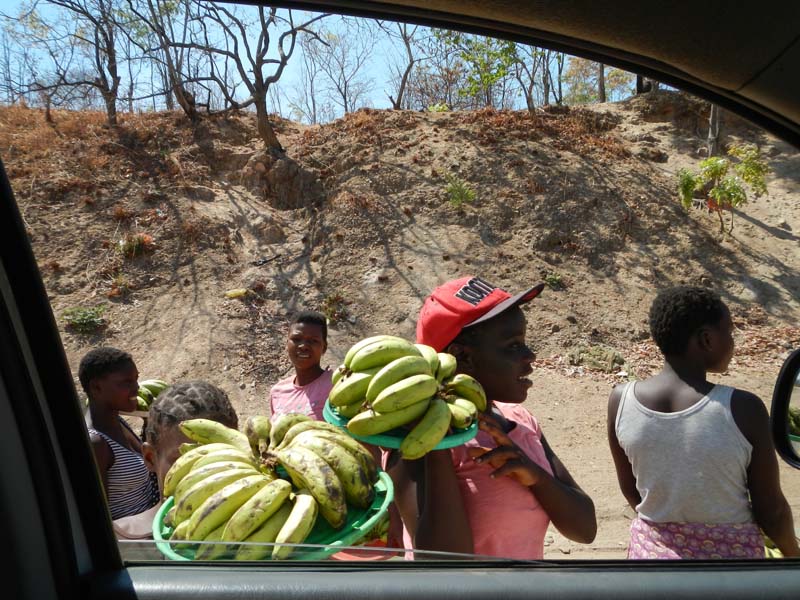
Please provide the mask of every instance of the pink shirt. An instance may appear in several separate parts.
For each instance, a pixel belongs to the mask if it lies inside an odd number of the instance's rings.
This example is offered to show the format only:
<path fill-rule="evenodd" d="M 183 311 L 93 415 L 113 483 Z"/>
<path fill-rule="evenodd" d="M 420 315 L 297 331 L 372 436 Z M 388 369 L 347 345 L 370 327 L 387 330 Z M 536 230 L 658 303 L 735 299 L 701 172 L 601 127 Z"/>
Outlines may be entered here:
<path fill-rule="evenodd" d="M 294 375 L 281 380 L 272 387 L 270 393 L 270 407 L 272 416 L 292 412 L 301 413 L 313 417 L 317 420 L 323 420 L 323 408 L 332 386 L 332 371 L 327 369 L 315 380 L 304 386 L 296 385 Z"/>
<path fill-rule="evenodd" d="M 509 477 L 490 478 L 493 468 L 487 464 L 477 464 L 467 453 L 467 447 L 497 447 L 492 438 L 485 432 L 479 431 L 476 437 L 464 445 L 452 449 L 451 453 L 463 500 L 472 531 L 474 554 L 504 558 L 525 559 L 543 559 L 544 539 L 550 520 L 531 490 Z M 541 431 L 536 420 L 528 410 L 517 404 L 494 402 L 499 411 L 508 419 L 518 424 L 508 435 L 531 459 L 552 476 L 552 469 L 541 442 Z M 404 544 L 407 549 L 413 547 L 408 532 L 404 529 Z"/>

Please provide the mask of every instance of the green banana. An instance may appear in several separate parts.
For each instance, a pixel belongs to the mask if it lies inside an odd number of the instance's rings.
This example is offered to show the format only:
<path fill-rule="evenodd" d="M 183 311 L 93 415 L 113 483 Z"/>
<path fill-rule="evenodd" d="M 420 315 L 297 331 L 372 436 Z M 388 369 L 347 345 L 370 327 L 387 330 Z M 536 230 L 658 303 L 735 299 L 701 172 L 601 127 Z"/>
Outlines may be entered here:
<path fill-rule="evenodd" d="M 248 418 L 245 423 L 244 432 L 249 441 L 252 452 L 256 456 L 260 456 L 261 452 L 265 450 L 269 444 L 271 425 L 269 417 L 262 415 L 256 415 Z"/>
<path fill-rule="evenodd" d="M 408 460 L 412 460 L 420 458 L 432 450 L 445 436 L 450 425 L 451 415 L 448 403 L 440 398 L 434 398 L 425 414 L 415 426 L 405 437 L 401 443 L 399 449 L 401 457 Z"/>
<path fill-rule="evenodd" d="M 287 559 L 295 550 L 294 544 L 299 544 L 303 542 L 314 527 L 319 509 L 317 499 L 307 491 L 302 490 L 295 494 L 294 502 L 287 520 L 280 529 L 275 539 L 276 546 L 272 549 L 272 558 L 276 560 Z"/>
<path fill-rule="evenodd" d="M 198 545 L 195 553 L 194 560 L 213 560 L 222 556 L 225 552 L 227 548 L 226 544 L 220 543 L 225 526 L 223 525 L 214 530 L 204 538 L 203 542 L 213 542 Z"/>
<path fill-rule="evenodd" d="M 374 483 L 378 480 L 378 470 L 376 461 L 371 452 L 352 437 L 340 430 L 336 432 L 325 430 L 318 430 L 314 433 L 319 437 L 327 439 L 343 447 L 358 460 L 369 482 Z"/>
<path fill-rule="evenodd" d="M 301 413 L 285 413 L 273 419 L 270 434 L 269 449 L 275 448 L 279 445 L 287 431 L 294 425 L 299 422 L 312 420 L 309 416 Z"/>
<path fill-rule="evenodd" d="M 404 356 L 421 356 L 420 352 L 414 345 L 407 341 L 400 338 L 379 341 L 364 347 L 356 353 L 353 357 L 349 367 L 353 371 L 363 371 L 375 367 L 383 366 L 395 359 Z"/>
<path fill-rule="evenodd" d="M 185 548 L 188 546 L 179 542 L 186 540 L 186 532 L 188 528 L 188 521 L 183 521 L 175 526 L 169 538 L 171 548 L 175 550 Z"/>
<path fill-rule="evenodd" d="M 466 399 L 473 403 L 479 412 L 484 412 L 487 408 L 487 398 L 484 389 L 478 381 L 468 374 L 460 373 L 455 375 L 449 380 L 445 382 L 445 388 L 448 392 L 452 392 L 458 396 Z"/>
<path fill-rule="evenodd" d="M 147 410 L 149 410 L 149 407 L 153 402 L 155 398 L 151 391 L 148 389 L 140 386 L 137 391 L 138 403 L 140 407 L 143 405 L 147 406 Z"/>
<path fill-rule="evenodd" d="M 149 411 L 149 405 L 147 400 L 140 395 L 137 394 L 137 410 L 145 412 Z"/>
<path fill-rule="evenodd" d="M 439 367 L 435 375 L 437 380 L 441 383 L 455 374 L 457 367 L 457 359 L 452 354 L 442 352 L 438 353 L 439 363 Z"/>
<path fill-rule="evenodd" d="M 176 507 L 173 503 L 173 505 L 163 518 L 163 524 L 169 527 L 176 527 L 175 517 Z"/>
<path fill-rule="evenodd" d="M 311 430 L 302 433 L 296 437 L 292 443 L 291 448 L 300 446 L 313 452 L 322 459 L 331 467 L 341 483 L 346 501 L 351 505 L 364 509 L 370 506 L 374 497 L 374 490 L 372 484 L 362 466 L 361 462 L 343 446 L 329 439 L 317 436 L 317 432 Z"/>
<path fill-rule="evenodd" d="M 422 374 L 432 376 L 429 363 L 423 356 L 404 356 L 390 362 L 380 369 L 372 378 L 366 390 L 366 400 L 370 403 L 374 401 L 382 391 L 391 385 L 396 383 L 410 376 Z"/>
<path fill-rule="evenodd" d="M 411 422 L 423 415 L 428 407 L 430 400 L 426 398 L 405 408 L 386 413 L 379 413 L 369 409 L 358 414 L 349 420 L 346 426 L 351 433 L 358 436 L 369 436 L 379 434 L 396 428 Z"/>
<path fill-rule="evenodd" d="M 390 340 L 399 340 L 406 341 L 396 336 L 386 335 L 378 335 L 365 338 L 352 345 L 346 354 L 343 363 L 346 368 L 350 369 L 353 357 L 363 348 L 376 342 Z"/>
<path fill-rule="evenodd" d="M 259 529 L 243 540 L 247 544 L 241 544 L 235 556 L 235 560 L 260 560 L 272 553 L 273 549 L 272 545 L 275 541 L 278 534 L 288 519 L 292 511 L 293 503 L 289 501 L 285 501 L 280 507 L 277 512 L 270 517 L 263 523 Z"/>
<path fill-rule="evenodd" d="M 369 385 L 379 368 L 371 368 L 364 371 L 354 372 L 342 378 L 337 385 L 332 388 L 328 398 L 330 405 L 336 407 L 343 406 L 363 401 Z"/>
<path fill-rule="evenodd" d="M 297 488 L 307 489 L 318 502 L 320 512 L 327 522 L 335 529 L 339 529 L 344 523 L 346 519 L 347 511 L 342 483 L 332 468 L 321 458 L 311 450 L 300 446 L 292 446 L 278 451 L 274 451 L 275 456 L 286 471 Z"/>
<path fill-rule="evenodd" d="M 186 534 L 189 540 L 203 540 L 215 529 L 225 523 L 240 506 L 270 481 L 262 475 L 250 475 L 230 483 L 210 496 L 192 512 Z"/>
<path fill-rule="evenodd" d="M 217 462 L 236 462 L 245 463 L 254 467 L 258 464 L 249 453 L 245 453 L 236 448 L 230 448 L 215 451 L 207 454 L 194 463 L 191 469 L 196 469 Z"/>
<path fill-rule="evenodd" d="M 304 431 L 313 430 L 321 431 L 322 430 L 337 434 L 342 434 L 346 435 L 341 428 L 323 421 L 310 420 L 301 422 L 294 425 L 286 432 L 281 442 L 275 449 L 281 449 L 288 446 L 295 437 Z"/>
<path fill-rule="evenodd" d="M 472 414 L 468 410 L 461 406 L 451 403 L 447 403 L 447 406 L 451 414 L 451 422 L 452 426 L 458 429 L 466 429 L 472 425 L 474 418 Z M 475 410 L 473 405 L 473 407 L 473 413 Z"/>
<path fill-rule="evenodd" d="M 414 344 L 428 363 L 430 370 L 430 374 L 435 376 L 439 367 L 439 357 L 437 351 L 432 347 L 425 344 L 418 343 Z"/>
<path fill-rule="evenodd" d="M 239 507 L 228 520 L 221 537 L 221 541 L 232 542 L 242 541 L 254 532 L 282 506 L 292 492 L 292 485 L 289 481 L 278 479 L 268 483 Z"/>
<path fill-rule="evenodd" d="M 139 389 L 146 388 L 152 395 L 154 399 L 165 389 L 170 385 L 166 382 L 159 379 L 147 379 L 149 380 L 139 381 Z"/>
<path fill-rule="evenodd" d="M 260 474 L 254 473 L 252 469 L 229 469 L 211 475 L 188 488 L 182 496 L 178 499 L 175 520 L 179 523 L 191 517 L 207 499 L 228 485 L 244 478 L 257 476 L 261 478 Z M 192 537 L 191 539 L 204 539 L 204 537 L 196 538 Z"/>
<path fill-rule="evenodd" d="M 426 374 L 420 374 L 407 377 L 387 387 L 372 401 L 371 406 L 373 410 L 383 413 L 392 412 L 404 408 L 436 394 L 439 386 L 435 378 Z"/>
<path fill-rule="evenodd" d="M 180 482 L 175 489 L 174 496 L 176 503 L 185 496 L 187 491 L 199 482 L 216 473 L 238 469 L 250 470 L 254 473 L 258 472 L 256 468 L 242 462 L 223 461 L 209 464 L 198 468 L 194 467 Z"/>
<path fill-rule="evenodd" d="M 189 443 L 182 443 L 179 447 L 179 451 L 180 455 L 184 455 L 190 450 L 200 447 L 202 444 L 195 442 Z"/>
<path fill-rule="evenodd" d="M 227 427 L 221 423 L 208 419 L 197 418 L 184 421 L 179 424 L 181 431 L 191 440 L 205 444 L 216 442 L 227 443 L 239 448 L 247 454 L 251 453 L 250 445 L 247 436 L 235 429 Z"/>
<path fill-rule="evenodd" d="M 214 443 L 210 444 L 202 444 L 195 448 L 189 450 L 177 458 L 166 474 L 163 485 L 163 496 L 166 498 L 173 495 L 177 486 L 183 478 L 192 468 L 195 462 L 207 454 L 216 451 L 224 449 L 230 449 L 231 445 L 224 443 Z"/>
<path fill-rule="evenodd" d="M 341 417 L 345 418 L 349 418 L 353 417 L 361 412 L 366 407 L 361 403 L 357 402 L 352 404 L 339 407 L 336 407 L 336 411 Z"/>
<path fill-rule="evenodd" d="M 334 387 L 341 379 L 345 375 L 350 372 L 344 364 L 342 364 L 334 370 L 332 374 L 331 382 Z"/>

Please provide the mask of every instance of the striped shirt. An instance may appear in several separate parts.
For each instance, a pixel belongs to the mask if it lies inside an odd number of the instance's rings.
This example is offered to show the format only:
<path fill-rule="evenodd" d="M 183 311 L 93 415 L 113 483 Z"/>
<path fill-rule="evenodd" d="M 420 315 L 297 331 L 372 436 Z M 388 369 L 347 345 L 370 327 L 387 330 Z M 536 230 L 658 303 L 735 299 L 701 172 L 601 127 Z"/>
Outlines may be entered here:
<path fill-rule="evenodd" d="M 105 434 L 93 428 L 89 428 L 89 432 L 99 435 L 109 446 L 114 456 L 114 462 L 107 473 L 107 486 L 106 493 L 112 520 L 146 511 L 159 502 L 160 498 L 156 475 L 148 470 L 141 454 L 123 446 Z M 125 422 L 121 420 L 128 431 L 133 432 Z"/>

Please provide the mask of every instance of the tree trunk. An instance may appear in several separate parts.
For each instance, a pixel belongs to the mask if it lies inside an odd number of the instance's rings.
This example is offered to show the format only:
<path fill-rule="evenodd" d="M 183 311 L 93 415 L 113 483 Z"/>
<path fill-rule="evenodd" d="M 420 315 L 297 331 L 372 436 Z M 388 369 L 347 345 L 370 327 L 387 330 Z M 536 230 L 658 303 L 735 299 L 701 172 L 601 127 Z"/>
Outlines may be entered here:
<path fill-rule="evenodd" d="M 266 96 L 255 98 L 255 103 L 257 119 L 257 128 L 260 136 L 269 150 L 283 153 L 284 151 L 269 121 L 266 105 Z"/>
<path fill-rule="evenodd" d="M 110 91 L 101 91 L 106 108 L 108 125 L 113 126 L 117 126 L 116 94 Z"/>
<path fill-rule="evenodd" d="M 601 103 L 605 103 L 606 101 L 605 78 L 604 73 L 604 64 L 598 62 L 598 71 L 597 75 L 598 87 L 598 101 Z"/>
<path fill-rule="evenodd" d="M 710 104 L 709 126 L 707 140 L 707 153 L 708 157 L 716 155 L 718 151 L 720 127 L 720 120 L 719 107 L 714 104 Z"/>
<path fill-rule="evenodd" d="M 652 84 L 651 80 L 647 79 L 641 75 L 637 74 L 636 77 L 636 95 L 648 92 L 652 90 Z"/>
<path fill-rule="evenodd" d="M 549 105 L 550 89 L 550 83 L 549 66 L 548 64 L 543 77 L 543 88 L 544 104 L 545 106 Z"/>

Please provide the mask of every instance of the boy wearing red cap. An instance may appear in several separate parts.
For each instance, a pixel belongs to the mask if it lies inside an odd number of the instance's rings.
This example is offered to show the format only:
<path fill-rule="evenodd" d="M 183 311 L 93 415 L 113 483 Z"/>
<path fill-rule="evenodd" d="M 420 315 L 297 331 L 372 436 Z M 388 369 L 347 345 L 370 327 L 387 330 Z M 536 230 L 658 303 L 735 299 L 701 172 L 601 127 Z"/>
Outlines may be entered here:
<path fill-rule="evenodd" d="M 550 522 L 567 538 L 588 544 L 594 539 L 597 527 L 593 502 L 580 488 L 547 443 L 534 417 L 520 404 L 526 400 L 535 355 L 525 343 L 526 320 L 520 305 L 536 297 L 544 287 L 542 283 L 514 296 L 477 277 L 465 277 L 441 285 L 425 300 L 417 325 L 417 341 L 454 355 L 458 361 L 458 372 L 470 374 L 482 384 L 490 401 L 486 412 L 481 415 L 478 436 L 466 444 L 450 450 L 434 451 L 417 461 L 389 460 L 390 470 L 397 487 L 396 501 L 404 522 L 406 546 L 419 550 L 432 550 L 520 559 L 542 559 L 545 533 Z"/>

